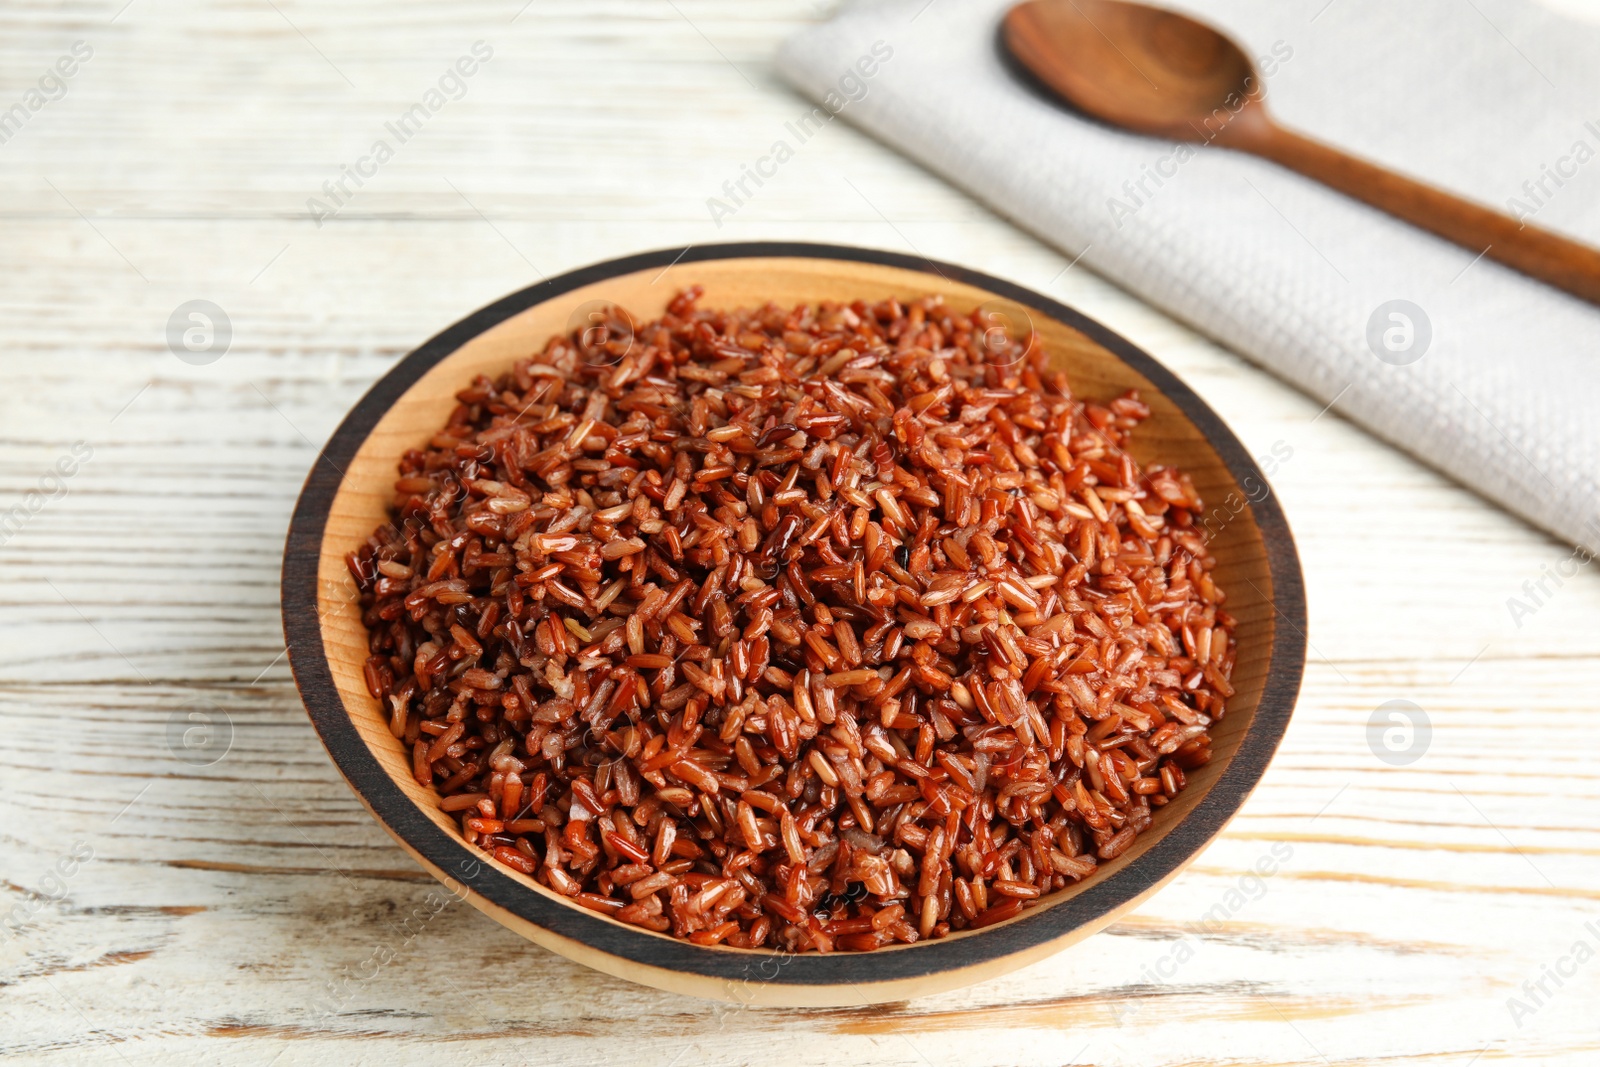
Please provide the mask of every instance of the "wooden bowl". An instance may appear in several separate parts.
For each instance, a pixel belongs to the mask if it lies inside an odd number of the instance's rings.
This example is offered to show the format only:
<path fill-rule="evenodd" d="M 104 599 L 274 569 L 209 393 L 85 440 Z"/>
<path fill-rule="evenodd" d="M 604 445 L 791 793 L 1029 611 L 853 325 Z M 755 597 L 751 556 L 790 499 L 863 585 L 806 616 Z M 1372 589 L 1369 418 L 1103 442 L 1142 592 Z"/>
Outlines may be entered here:
<path fill-rule="evenodd" d="M 285 633 L 295 679 L 309 715 L 339 770 L 374 816 L 424 868 L 493 919 L 554 952 L 614 975 L 662 989 L 744 1003 L 798 1006 L 863 1005 L 949 990 L 1010 972 L 1098 931 L 1166 884 L 1216 836 L 1260 779 L 1288 724 L 1303 672 L 1305 613 L 1302 579 L 1289 527 L 1254 460 L 1213 411 L 1156 360 L 1085 316 L 1025 288 L 960 267 L 880 251 L 795 243 L 747 243 L 654 251 L 584 268 L 513 294 L 453 325 L 409 355 L 375 385 L 341 424 L 308 477 L 293 517 L 286 547 L 282 591 Z M 467 845 L 433 793 L 412 778 L 409 758 L 362 681 L 367 641 L 344 560 L 385 518 L 401 452 L 424 445 L 457 403 L 453 395 L 479 373 L 496 376 L 561 330 L 590 302 L 620 303 L 643 322 L 660 314 L 677 288 L 704 285 L 704 307 L 942 295 L 959 312 L 984 304 L 1039 331 L 1051 358 L 1067 370 L 1076 394 L 1102 400 L 1137 387 L 1153 414 L 1134 434 L 1133 452 L 1140 463 L 1166 462 L 1187 471 L 1211 509 L 1216 578 L 1237 618 L 1236 696 L 1214 734 L 1214 757 L 1125 853 L 1084 882 L 1059 892 L 1006 923 L 907 946 L 823 955 L 696 946 L 588 911 Z"/>

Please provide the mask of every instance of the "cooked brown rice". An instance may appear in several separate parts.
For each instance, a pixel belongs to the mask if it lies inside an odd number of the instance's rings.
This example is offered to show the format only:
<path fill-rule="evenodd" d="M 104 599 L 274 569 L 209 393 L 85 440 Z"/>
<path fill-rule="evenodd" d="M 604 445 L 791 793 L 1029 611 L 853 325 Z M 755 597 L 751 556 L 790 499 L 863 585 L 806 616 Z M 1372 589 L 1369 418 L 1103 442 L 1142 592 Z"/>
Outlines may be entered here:
<path fill-rule="evenodd" d="M 1236 649 L 1196 518 L 1203 506 L 1187 476 L 1164 466 L 1139 467 L 1124 449 L 1149 408 L 1132 392 L 1101 404 L 1074 396 L 1033 335 L 1017 337 L 933 299 L 727 311 L 699 309 L 693 288 L 647 325 L 613 309 L 599 328 L 557 337 L 498 379 L 473 381 L 438 435 L 402 459 L 393 517 L 350 559 L 372 644 L 365 679 L 410 753 L 417 782 L 434 788 L 469 843 L 588 909 L 697 943 L 803 950 L 864 950 L 999 923 L 1121 854 L 1210 754 L 1208 726 L 1222 716 Z"/>

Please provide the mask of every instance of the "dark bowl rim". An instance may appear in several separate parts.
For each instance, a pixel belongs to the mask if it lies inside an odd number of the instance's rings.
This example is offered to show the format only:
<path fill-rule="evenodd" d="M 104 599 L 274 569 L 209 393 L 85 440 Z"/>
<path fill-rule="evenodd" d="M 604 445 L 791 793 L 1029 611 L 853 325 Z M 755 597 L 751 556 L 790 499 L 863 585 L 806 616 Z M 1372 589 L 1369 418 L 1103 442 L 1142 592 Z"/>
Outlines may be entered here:
<path fill-rule="evenodd" d="M 703 947 L 627 927 L 529 889 L 490 863 L 461 839 L 438 826 L 391 780 L 348 716 L 331 675 L 318 619 L 317 574 L 326 519 L 348 463 L 389 408 L 429 370 L 472 338 L 536 304 L 611 277 L 691 263 L 742 258 L 803 258 L 883 265 L 931 274 L 973 286 L 1038 311 L 1084 334 L 1143 375 L 1197 426 L 1241 485 L 1248 476 L 1269 484 L 1251 455 L 1218 415 L 1173 373 L 1134 344 L 1070 307 L 1021 286 L 965 267 L 901 253 L 823 243 L 754 241 L 671 248 L 625 256 L 580 268 L 517 291 L 451 325 L 410 353 L 373 385 L 335 430 L 308 475 L 289 524 L 282 575 L 282 617 L 292 673 L 309 717 L 342 775 L 379 820 L 422 859 L 483 899 L 531 924 L 608 955 L 650 967 L 732 982 L 751 981 L 757 965 L 780 954 Z M 754 979 L 779 985 L 814 986 L 895 982 L 981 965 L 1027 951 L 1113 914 L 1184 867 L 1217 835 L 1260 781 L 1287 728 L 1301 686 L 1306 645 L 1305 588 L 1293 536 L 1274 493 L 1248 503 L 1265 546 L 1279 620 L 1260 704 L 1229 765 L 1201 800 L 1166 836 L 1119 871 L 1064 901 L 971 936 L 924 942 L 898 950 L 785 955 L 783 965 Z"/>

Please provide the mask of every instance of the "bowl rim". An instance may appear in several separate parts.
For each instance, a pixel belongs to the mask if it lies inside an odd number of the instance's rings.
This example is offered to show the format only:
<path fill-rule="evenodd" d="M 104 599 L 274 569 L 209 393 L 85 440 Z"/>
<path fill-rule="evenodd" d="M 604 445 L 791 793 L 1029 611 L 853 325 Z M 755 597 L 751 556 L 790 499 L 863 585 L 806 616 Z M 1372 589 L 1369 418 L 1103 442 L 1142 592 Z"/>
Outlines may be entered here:
<path fill-rule="evenodd" d="M 782 986 L 873 985 L 968 969 L 1029 951 L 1113 916 L 1177 874 L 1222 830 L 1260 781 L 1287 728 L 1301 687 L 1307 641 L 1304 585 L 1294 539 L 1273 491 L 1248 504 L 1265 548 L 1278 620 L 1261 698 L 1229 764 L 1197 805 L 1153 845 L 1126 866 L 1061 903 L 1028 911 L 977 936 L 931 940 L 896 950 L 797 954 L 700 946 L 626 926 L 523 886 L 428 818 L 389 776 L 360 735 L 335 686 L 317 618 L 318 566 L 327 517 L 348 463 L 383 416 L 424 374 L 471 339 L 535 305 L 607 278 L 688 263 L 733 259 L 797 258 L 873 264 L 932 274 L 981 289 L 1039 311 L 1080 332 L 1144 376 L 1199 429 L 1238 484 L 1250 476 L 1269 484 L 1247 449 L 1208 404 L 1156 359 L 1095 320 L 1038 292 L 969 268 L 918 256 L 861 247 L 790 241 L 750 241 L 669 248 L 629 255 L 578 268 L 503 297 L 449 326 L 411 352 L 379 379 L 343 419 L 315 460 L 297 501 L 286 538 L 281 590 L 284 632 L 292 673 L 306 711 L 338 770 L 375 818 L 433 873 L 443 872 L 485 901 L 553 934 L 641 966 L 730 982 L 751 981 L 753 964 L 780 957 L 785 963 L 758 980 Z"/>

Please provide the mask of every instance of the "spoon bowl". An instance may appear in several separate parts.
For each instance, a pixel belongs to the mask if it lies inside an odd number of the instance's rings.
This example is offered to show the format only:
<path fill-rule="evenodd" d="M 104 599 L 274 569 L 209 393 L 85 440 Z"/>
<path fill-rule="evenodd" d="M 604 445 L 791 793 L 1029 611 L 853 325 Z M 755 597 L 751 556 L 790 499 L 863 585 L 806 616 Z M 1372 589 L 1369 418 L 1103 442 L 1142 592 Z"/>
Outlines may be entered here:
<path fill-rule="evenodd" d="M 1090 117 L 1137 132 L 1192 142 L 1213 140 L 1246 107 L 1259 105 L 1262 82 L 1246 52 L 1223 34 L 1181 14 L 1110 0 L 1029 0 L 1011 9 L 1004 22 L 1005 43 L 1018 60 L 1065 100 Z"/>

